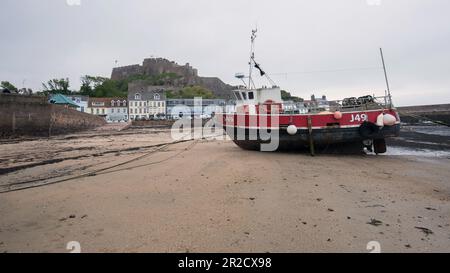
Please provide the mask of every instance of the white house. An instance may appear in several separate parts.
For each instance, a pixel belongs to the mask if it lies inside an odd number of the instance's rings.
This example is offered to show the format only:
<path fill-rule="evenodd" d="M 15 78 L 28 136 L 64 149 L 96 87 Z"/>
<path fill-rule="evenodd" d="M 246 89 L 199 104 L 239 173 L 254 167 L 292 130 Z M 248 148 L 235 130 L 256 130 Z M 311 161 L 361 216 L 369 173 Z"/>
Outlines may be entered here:
<path fill-rule="evenodd" d="M 106 121 L 111 122 L 128 121 L 129 117 L 128 112 L 128 103 L 127 99 L 123 98 L 94 98 L 90 97 L 88 105 L 88 113 L 104 117 Z"/>
<path fill-rule="evenodd" d="M 88 96 L 72 95 L 66 95 L 66 97 L 67 97 L 73 101 L 77 106 L 78 104 L 77 110 L 81 112 L 87 112 L 88 106 L 88 102 L 89 98 Z"/>
<path fill-rule="evenodd" d="M 149 119 L 154 117 L 157 115 L 166 115 L 166 99 L 165 94 L 164 87 L 156 86 L 149 86 L 137 88 L 130 88 L 129 84 L 128 96 L 129 106 L 129 115 L 131 120 L 138 119 Z"/>

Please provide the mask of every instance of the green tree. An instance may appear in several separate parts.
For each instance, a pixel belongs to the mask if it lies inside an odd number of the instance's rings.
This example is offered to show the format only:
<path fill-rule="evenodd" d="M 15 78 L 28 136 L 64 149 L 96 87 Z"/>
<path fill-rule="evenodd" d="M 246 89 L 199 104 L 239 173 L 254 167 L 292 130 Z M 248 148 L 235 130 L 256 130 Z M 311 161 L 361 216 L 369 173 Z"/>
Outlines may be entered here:
<path fill-rule="evenodd" d="M 94 97 L 126 97 L 128 92 L 128 84 L 133 81 L 140 80 L 144 82 L 149 85 L 174 85 L 177 79 L 181 77 L 175 73 L 163 73 L 154 76 L 142 75 L 144 74 L 136 75 L 132 75 L 126 79 L 120 80 L 113 80 L 106 78 L 102 77 L 85 75 L 86 76 L 81 77 L 81 84 L 79 94 Z"/>
<path fill-rule="evenodd" d="M 181 78 L 181 76 L 175 73 L 167 73 L 165 72 L 160 74 L 152 76 L 142 74 L 134 75 L 131 76 L 124 80 L 123 81 L 127 83 L 138 80 L 144 80 L 146 84 L 153 85 L 175 85 L 176 80 L 180 78 Z"/>
<path fill-rule="evenodd" d="M 81 78 L 81 84 L 79 92 L 82 95 L 91 96 L 93 91 L 91 77 L 87 75 L 82 77 Z"/>
<path fill-rule="evenodd" d="M 108 79 L 104 81 L 99 85 L 94 88 L 93 95 L 95 97 L 126 97 L 127 95 L 127 87 L 122 86 L 120 82 Z M 122 88 L 126 88 L 125 90 Z"/>
<path fill-rule="evenodd" d="M 70 84 L 69 83 L 69 79 L 67 78 L 63 78 L 59 79 L 54 79 L 50 80 L 46 83 L 42 83 L 43 87 L 43 93 L 46 94 L 54 94 L 58 93 L 66 95 L 71 94 L 71 92 L 69 89 Z"/>
<path fill-rule="evenodd" d="M 291 93 L 284 90 L 281 90 L 281 98 L 284 100 L 291 100 L 295 102 L 303 102 L 304 100 L 305 99 L 295 96 L 293 96 L 290 94 Z"/>
<path fill-rule="evenodd" d="M 90 96 L 94 96 L 97 89 L 101 86 L 107 81 L 110 79 L 108 79 L 103 77 L 84 75 L 86 76 L 81 77 L 81 84 L 79 93 L 82 95 Z"/>
<path fill-rule="evenodd" d="M 166 97 L 170 99 L 171 98 L 188 98 L 201 97 L 205 99 L 211 99 L 215 98 L 213 92 L 203 87 L 199 86 L 187 86 L 189 87 L 185 87 L 180 90 L 176 91 L 166 91 Z"/>
<path fill-rule="evenodd" d="M 1 85 L 0 86 L 5 89 L 7 89 L 12 92 L 16 92 L 17 94 L 18 90 L 17 87 L 16 87 L 8 81 L 1 81 Z"/>

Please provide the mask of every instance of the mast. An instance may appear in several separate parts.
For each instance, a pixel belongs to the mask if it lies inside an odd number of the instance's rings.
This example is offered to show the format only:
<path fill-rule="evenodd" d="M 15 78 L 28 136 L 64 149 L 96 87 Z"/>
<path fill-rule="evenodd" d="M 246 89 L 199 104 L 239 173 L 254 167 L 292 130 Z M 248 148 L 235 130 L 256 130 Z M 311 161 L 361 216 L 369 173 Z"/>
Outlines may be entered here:
<path fill-rule="evenodd" d="M 389 83 L 387 75 L 386 67 L 385 64 L 383 52 L 381 47 L 380 49 L 380 51 L 383 67 L 385 78 L 387 89 L 389 100 L 390 107 L 392 107 L 391 95 L 390 90 Z"/>
<path fill-rule="evenodd" d="M 248 88 L 251 89 L 252 87 L 255 88 L 252 78 L 252 73 L 254 58 L 254 42 L 256 38 L 256 35 L 257 29 L 253 30 L 252 29 L 251 42 L 250 56 L 249 65 L 249 81 Z"/>
<path fill-rule="evenodd" d="M 250 55 L 249 66 L 248 86 L 246 87 L 249 89 L 255 89 L 256 87 L 252 78 L 252 75 L 253 67 L 257 68 L 259 70 L 261 77 L 265 76 L 272 86 L 276 86 L 275 82 L 268 76 L 266 72 L 262 70 L 261 66 L 255 61 L 254 47 L 256 36 L 257 29 L 253 29 L 255 30 L 252 30 L 251 41 Z M 239 73 L 234 76 L 237 78 L 243 80 L 244 76 Z"/>

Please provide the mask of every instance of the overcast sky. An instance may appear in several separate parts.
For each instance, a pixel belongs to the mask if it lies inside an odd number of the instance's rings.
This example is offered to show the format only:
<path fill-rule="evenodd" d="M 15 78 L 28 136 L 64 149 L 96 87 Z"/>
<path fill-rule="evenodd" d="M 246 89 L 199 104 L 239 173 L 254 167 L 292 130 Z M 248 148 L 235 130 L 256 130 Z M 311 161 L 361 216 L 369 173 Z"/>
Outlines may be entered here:
<path fill-rule="evenodd" d="M 380 46 L 384 51 L 392 93 L 397 105 L 450 103 L 450 0 L 294 0 L 289 1 L 235 0 L 157 0 L 0 0 L 0 80 L 8 80 L 20 87 L 24 86 L 39 90 L 42 82 L 52 78 L 69 77 L 73 89 L 79 88 L 79 77 L 86 74 L 110 77 L 115 59 L 122 65 L 141 63 L 146 56 L 164 57 L 182 64 L 188 62 L 199 70 L 200 76 L 217 76 L 227 83 L 239 84 L 233 74 L 247 71 L 250 32 L 257 24 L 256 58 L 277 84 L 294 94 L 307 98 L 313 93 L 317 95 L 325 94 L 332 99 L 369 94 L 384 95 L 385 83 L 379 53 Z"/>

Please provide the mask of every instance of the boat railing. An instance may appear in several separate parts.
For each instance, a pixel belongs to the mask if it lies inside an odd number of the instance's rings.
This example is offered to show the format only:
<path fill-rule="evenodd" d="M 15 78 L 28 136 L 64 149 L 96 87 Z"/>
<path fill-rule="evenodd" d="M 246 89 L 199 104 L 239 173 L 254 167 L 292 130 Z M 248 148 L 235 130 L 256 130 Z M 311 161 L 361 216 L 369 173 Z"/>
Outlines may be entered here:
<path fill-rule="evenodd" d="M 355 98 L 340 100 L 333 100 L 329 101 L 325 100 L 310 101 L 282 103 L 282 114 L 311 114 L 325 112 L 332 112 L 339 111 L 343 112 L 362 111 L 384 109 L 390 109 L 394 107 L 391 98 L 388 96 L 381 96 L 375 97 L 369 96 L 364 100 L 362 96 L 359 100 Z M 214 112 L 228 114 L 235 113 L 236 109 L 235 105 L 217 106 Z"/>
<path fill-rule="evenodd" d="M 294 109 L 285 112 L 306 113 L 313 113 L 328 112 L 343 111 L 341 112 L 358 111 L 372 110 L 383 109 L 388 109 L 393 108 L 393 105 L 390 96 L 381 96 L 377 97 L 371 96 L 357 98 L 352 98 L 341 100 L 323 101 L 325 100 L 302 102 L 298 102 L 294 103 Z"/>

